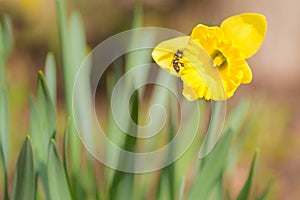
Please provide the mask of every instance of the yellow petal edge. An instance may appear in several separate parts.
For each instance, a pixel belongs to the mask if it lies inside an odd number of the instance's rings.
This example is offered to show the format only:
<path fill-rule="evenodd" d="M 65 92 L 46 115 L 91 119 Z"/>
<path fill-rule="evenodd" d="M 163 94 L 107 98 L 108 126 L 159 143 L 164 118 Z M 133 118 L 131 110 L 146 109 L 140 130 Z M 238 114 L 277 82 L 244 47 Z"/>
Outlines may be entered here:
<path fill-rule="evenodd" d="M 267 31 L 267 23 L 266 18 L 264 15 L 256 13 L 243 13 L 238 15 L 232 16 L 226 19 L 222 22 L 221 27 L 224 33 L 226 38 L 232 40 L 242 53 L 244 54 L 245 58 L 249 58 L 257 52 L 261 46 Z"/>

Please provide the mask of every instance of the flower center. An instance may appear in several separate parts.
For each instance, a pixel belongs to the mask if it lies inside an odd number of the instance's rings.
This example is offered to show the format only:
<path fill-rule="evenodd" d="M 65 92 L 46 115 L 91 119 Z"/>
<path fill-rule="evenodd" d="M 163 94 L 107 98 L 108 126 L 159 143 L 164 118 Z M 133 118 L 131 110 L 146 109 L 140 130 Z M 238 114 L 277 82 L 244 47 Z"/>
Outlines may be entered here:
<path fill-rule="evenodd" d="M 221 51 L 217 50 L 215 50 L 211 55 L 212 60 L 213 58 L 214 67 L 222 68 L 227 66 L 227 60 L 226 58 Z"/>

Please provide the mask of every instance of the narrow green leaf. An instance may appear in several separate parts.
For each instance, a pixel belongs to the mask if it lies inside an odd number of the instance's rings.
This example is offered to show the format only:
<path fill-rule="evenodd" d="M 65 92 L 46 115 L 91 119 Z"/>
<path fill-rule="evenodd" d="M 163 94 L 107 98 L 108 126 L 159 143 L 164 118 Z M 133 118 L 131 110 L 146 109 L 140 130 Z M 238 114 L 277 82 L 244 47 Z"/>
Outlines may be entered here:
<path fill-rule="evenodd" d="M 141 40 L 143 44 L 153 44 L 154 39 L 154 35 L 151 33 L 142 34 L 138 31 L 134 31 L 131 35 L 130 37 L 129 48 L 132 49 L 139 49 L 136 51 L 129 52 L 126 54 L 125 63 L 125 70 L 128 71 L 136 67 L 149 63 L 151 63 L 152 58 L 150 57 L 152 49 L 143 49 L 139 48 L 141 45 Z M 143 2 L 140 0 L 135 0 L 134 5 L 133 17 L 132 22 L 132 29 L 134 29 L 139 28 L 143 26 L 143 20 L 144 16 L 143 11 Z M 141 73 L 137 76 L 131 77 L 133 78 L 128 78 L 125 83 L 127 87 L 131 88 L 130 87 L 145 80 L 147 80 L 149 72 L 150 72 L 150 68 L 145 68 L 142 73 Z M 143 88 L 139 88 L 139 97 L 142 97 L 144 94 L 145 87 L 141 87 Z"/>
<path fill-rule="evenodd" d="M 71 124 L 70 126 L 70 119 L 68 119 L 64 134 L 63 147 L 63 165 L 65 172 L 67 176 L 66 175 L 68 185 L 70 189 L 70 192 L 73 194 L 72 188 L 71 188 L 69 176 L 70 176 L 71 172 L 71 170 L 69 174 L 68 165 L 68 160 L 69 156 L 68 155 L 68 144 L 70 128 Z"/>
<path fill-rule="evenodd" d="M 182 180 L 180 188 L 179 197 L 179 198 L 177 199 L 182 200 L 184 199 L 185 185 L 185 177 L 183 177 Z"/>
<path fill-rule="evenodd" d="M 72 118 L 69 118 L 65 132 L 63 149 L 64 157 L 63 161 L 65 170 L 66 172 L 70 177 L 71 182 L 68 180 L 70 188 L 72 192 L 73 199 L 84 199 L 84 193 L 82 185 L 83 174 L 80 172 L 81 156 L 81 146 L 79 138 L 77 134 L 73 123 Z M 69 161 L 69 166 L 68 164 Z"/>
<path fill-rule="evenodd" d="M 9 200 L 8 187 L 8 176 L 7 171 L 5 165 L 3 152 L 1 147 L 0 149 L 0 168 L 1 172 L 3 169 L 3 176 L 5 177 L 2 177 L 2 172 L 0 175 L 1 175 L 0 177 L 4 179 L 2 184 L 4 184 L 3 193 L 4 191 L 4 197 L 3 195 L 4 199 L 3 197 L 4 200 Z"/>
<path fill-rule="evenodd" d="M 208 156 L 201 160 L 202 164 L 198 175 L 188 195 L 188 199 L 192 200 L 197 199 L 197 200 L 208 199 L 212 188 L 213 188 L 219 179 L 219 178 L 223 173 L 226 167 L 227 159 L 230 146 L 232 139 L 233 134 L 231 129 L 227 129 L 224 133 L 217 144 Z"/>
<path fill-rule="evenodd" d="M 3 158 L 4 162 L 5 170 L 7 170 L 8 158 L 8 151 L 9 141 L 10 125 L 9 106 L 8 97 L 7 93 L 4 89 L 0 94 L 0 147 L 2 150 L 3 154 Z"/>
<path fill-rule="evenodd" d="M 255 171 L 255 169 L 257 158 L 258 152 L 256 151 L 253 158 L 249 174 L 247 179 L 244 185 L 237 198 L 237 200 L 245 200 L 249 199 L 251 188 L 252 184 Z"/>
<path fill-rule="evenodd" d="M 157 192 L 157 199 L 175 199 L 175 163 L 171 163 L 171 164 L 162 169 L 159 181 Z M 174 110 L 170 109 L 168 110 L 170 118 L 170 126 L 169 130 L 168 145 L 176 135 L 175 124 L 177 119 L 175 118 L 177 110 L 175 108 Z M 171 158 L 174 157 L 174 152 L 176 149 L 171 144 L 168 148 L 168 152 L 165 156 L 166 160 Z M 170 108 L 171 106 L 173 104 L 170 104 Z"/>
<path fill-rule="evenodd" d="M 85 58 L 87 54 L 86 47 L 86 42 L 84 28 L 82 18 L 79 12 L 72 12 L 69 25 L 70 41 L 70 45 L 69 43 L 70 48 L 70 52 L 71 58 L 70 63 L 72 67 L 69 69 L 71 74 L 69 74 L 73 83 L 77 72 L 81 64 Z"/>
<path fill-rule="evenodd" d="M 225 199 L 223 191 L 223 173 L 218 179 L 216 182 L 216 184 L 214 186 L 210 195 L 210 199 L 217 200 L 223 200 Z"/>
<path fill-rule="evenodd" d="M 48 87 L 43 74 L 40 70 L 38 74 L 37 99 L 37 106 L 35 106 L 34 102 L 31 98 L 30 105 L 30 134 L 32 139 L 32 143 L 33 149 L 35 156 L 34 162 L 36 170 L 42 179 L 45 190 L 48 197 L 49 195 L 49 183 L 47 177 L 47 168 L 46 170 L 47 156 L 48 148 L 50 139 L 55 137 L 56 131 L 56 118 L 55 109 Z"/>
<path fill-rule="evenodd" d="M 132 23 L 132 28 L 138 28 L 143 26 L 143 4 L 141 0 L 135 0 L 134 9 L 134 13 Z"/>
<path fill-rule="evenodd" d="M 97 177 L 95 173 L 95 162 L 94 158 L 88 155 L 86 159 L 86 163 L 84 173 L 81 173 L 78 181 L 80 184 L 79 186 L 83 189 L 84 187 L 84 190 L 81 191 L 80 197 L 76 198 L 80 200 L 83 199 L 95 199 L 99 200 L 100 196 L 100 191 L 104 190 L 102 188 L 101 186 L 99 189 L 99 185 L 97 181 Z"/>
<path fill-rule="evenodd" d="M 68 144 L 70 128 L 70 117 L 67 122 L 67 124 L 64 132 L 63 147 L 63 165 L 66 172 L 66 174 L 68 174 L 69 176 L 68 171 L 68 156 L 69 158 L 68 153 Z"/>
<path fill-rule="evenodd" d="M 5 68 L 6 60 L 4 59 L 0 59 L 0 90 L 1 92 L 4 88 L 5 78 Z M 3 28 L 1 20 L 0 23 L 0 58 L 4 58 L 5 57 L 4 40 L 5 38 L 3 36 Z"/>
<path fill-rule="evenodd" d="M 1 20 L 0 23 L 0 45 L 1 43 L 0 48 L 0 54 L 3 58 L 5 54 L 4 39 L 5 41 L 3 30 L 3 24 Z M 0 59 L 4 61 L 6 59 Z M 2 65 L 1 67 L 3 67 Z"/>
<path fill-rule="evenodd" d="M 223 129 L 224 121 L 226 114 L 226 103 L 223 101 L 212 101 L 211 104 L 211 115 L 207 132 L 204 139 L 199 152 L 199 157 L 200 159 L 204 157 L 209 154 L 212 149 L 213 149 L 221 135 Z"/>
<path fill-rule="evenodd" d="M 56 117 L 54 104 L 51 97 L 48 87 L 43 74 L 40 70 L 38 76 L 38 106 L 39 116 L 42 120 L 41 125 L 42 131 L 46 133 L 44 134 L 49 137 L 47 137 L 45 142 L 47 142 L 48 143 L 50 138 L 55 134 L 56 126 Z"/>
<path fill-rule="evenodd" d="M 69 78 L 72 83 L 71 94 L 77 96 L 72 99 L 76 101 L 71 102 L 73 106 L 73 113 L 80 123 L 80 127 L 82 127 L 84 132 L 92 132 L 93 126 L 94 126 L 93 121 L 94 109 L 92 103 L 93 102 L 92 97 L 90 85 L 90 71 L 89 61 L 86 61 L 84 68 L 84 70 L 80 71 L 80 76 L 77 76 L 77 83 L 74 90 L 78 91 L 74 94 L 72 94 L 73 90 L 73 86 L 75 79 L 76 74 L 81 64 L 85 58 L 86 54 L 86 43 L 84 33 L 84 29 L 82 20 L 80 14 L 76 12 L 72 12 L 69 28 L 70 38 L 70 50 L 69 52 L 72 58 L 70 62 L 71 66 L 68 76 L 70 76 Z M 89 144 L 94 144 L 94 139 L 90 136 L 93 134 L 85 134 L 84 140 Z"/>
<path fill-rule="evenodd" d="M 56 148 L 54 139 L 51 139 L 48 155 L 47 169 L 47 173 L 49 184 L 49 199 L 52 200 L 60 200 L 58 199 L 65 200 L 72 200 L 71 195 L 69 187 L 67 182 L 67 178 L 65 172 L 65 171 L 61 162 Z"/>
<path fill-rule="evenodd" d="M 64 79 L 65 94 L 67 111 L 67 115 L 70 116 L 72 115 L 72 90 L 73 84 L 72 80 L 73 80 L 72 74 L 71 57 L 69 44 L 70 44 L 68 36 L 68 32 L 67 19 L 65 5 L 65 0 L 56 0 L 56 8 L 57 12 L 58 24 L 60 43 L 61 54 Z"/>
<path fill-rule="evenodd" d="M 47 155 L 48 150 L 47 145 L 49 142 L 50 138 L 48 138 L 46 134 L 43 134 L 42 129 L 42 121 L 38 108 L 35 103 L 32 97 L 31 97 L 29 103 L 30 101 L 30 119 L 29 130 L 31 138 L 31 142 L 34 156 L 34 167 L 36 172 L 41 178 L 43 182 L 45 191 L 48 195 L 48 185 L 46 169 Z"/>
<path fill-rule="evenodd" d="M 12 199 L 15 200 L 31 200 L 35 199 L 35 173 L 33 160 L 33 156 L 30 138 L 28 135 L 23 145 L 18 159 L 16 172 L 13 186 Z"/>
<path fill-rule="evenodd" d="M 34 161 L 35 165 L 35 169 L 37 170 L 41 167 L 39 167 L 39 163 L 44 159 L 45 163 L 46 161 L 46 154 L 47 150 L 44 145 L 42 141 L 43 141 L 43 136 L 40 131 L 41 129 L 40 124 L 40 119 L 37 107 L 32 97 L 31 97 L 29 101 L 30 103 L 30 115 L 29 130 L 32 142 L 32 144 L 33 150 L 35 154 Z"/>
<path fill-rule="evenodd" d="M 49 92 L 53 103 L 55 107 L 56 103 L 56 67 L 54 55 L 52 52 L 49 52 L 47 55 L 45 65 L 45 71 L 46 81 L 49 88 Z"/>
<path fill-rule="evenodd" d="M 175 199 L 175 163 L 176 162 L 172 163 L 163 169 L 167 171 L 168 185 L 169 189 L 169 193 L 170 199 Z M 176 129 L 174 124 L 176 120 L 177 119 L 173 119 L 170 121 L 172 121 L 170 125 L 169 135 L 169 139 L 168 144 L 170 143 L 175 136 L 176 134 Z M 174 147 L 171 145 L 170 144 L 169 151 L 167 157 L 174 157 L 174 153 L 175 149 L 170 147 Z M 170 110 L 169 113 L 172 114 L 172 110 Z M 174 115 L 173 115 L 171 116 L 176 116 Z M 167 159 L 169 158 L 165 158 Z"/>
<path fill-rule="evenodd" d="M 233 171 L 235 167 L 238 159 L 238 156 L 243 149 L 247 140 L 248 136 L 253 132 L 246 130 L 248 131 L 244 131 L 243 134 L 238 134 L 242 127 L 245 123 L 244 123 L 247 118 L 247 113 L 248 115 L 250 105 L 250 101 L 245 99 L 244 99 L 239 102 L 239 104 L 233 109 L 235 110 L 231 111 L 226 122 L 224 126 L 227 127 L 232 127 L 233 130 L 236 134 L 236 139 L 234 139 L 235 143 L 235 145 L 231 148 L 230 152 L 230 156 L 228 162 L 228 168 Z M 247 126 L 251 123 L 251 119 L 250 118 L 250 123 L 248 118 L 247 125 Z"/>
<path fill-rule="evenodd" d="M 3 189 L 4 195 L 4 200 L 8 200 L 9 196 L 8 195 L 8 154 L 9 144 L 10 126 L 9 105 L 8 97 L 7 92 L 6 90 L 0 90 L 0 157 L 1 161 L 0 162 L 2 166 L 0 168 L 1 172 L 3 169 L 4 181 L 4 191 Z"/>
<path fill-rule="evenodd" d="M 1 18 L 0 25 L 0 68 L 0 93 L 5 87 L 5 68 L 6 62 L 8 57 L 11 52 L 12 48 L 12 24 L 10 18 L 6 15 L 5 14 L 2 20 Z"/>
<path fill-rule="evenodd" d="M 168 190 L 168 180 L 164 174 L 162 174 L 160 175 L 164 177 L 160 177 L 157 188 L 156 195 L 155 199 L 158 200 L 172 199 Z"/>
<path fill-rule="evenodd" d="M 109 109 L 108 114 L 108 119 L 106 131 L 107 133 L 107 137 L 116 145 L 120 147 L 124 144 L 125 139 L 126 135 L 120 129 L 115 121 L 113 114 L 111 109 Z M 108 73 L 107 78 L 107 97 L 111 97 L 113 89 L 113 87 L 118 77 L 115 77 L 117 73 L 114 73 L 114 77 L 112 73 Z M 105 182 L 110 186 L 112 186 L 112 182 L 114 178 L 116 171 L 110 168 L 104 168 L 104 170 Z M 111 159 L 113 163 L 118 163 L 119 156 L 119 152 L 114 151 L 112 148 L 107 148 L 106 146 L 105 153 L 105 157 Z M 115 67 L 121 69 L 122 66 L 121 63 L 117 63 L 121 65 L 118 65 Z M 108 102 L 110 102 L 109 100 L 108 98 Z M 116 156 L 111 156 L 114 155 Z"/>
<path fill-rule="evenodd" d="M 134 174 L 130 173 L 120 172 L 122 171 L 116 171 L 114 175 L 112 183 L 109 190 L 110 198 L 110 199 L 114 200 L 115 199 L 132 199 L 133 197 L 133 192 Z M 138 124 L 139 103 L 138 100 L 138 91 L 133 92 L 132 100 L 130 106 L 132 120 L 137 124 Z M 125 141 L 122 149 L 133 152 L 135 152 L 137 138 L 130 135 L 126 135 Z M 128 164 L 129 165 L 134 166 L 133 161 L 129 161 L 132 163 L 128 163 L 128 161 L 121 157 L 120 156 L 119 163 L 120 165 L 124 165 Z M 129 127 L 127 132 L 130 132 L 134 134 L 132 135 L 137 135 L 137 126 L 133 127 Z"/>
<path fill-rule="evenodd" d="M 4 190 L 4 198 L 8 200 L 8 170 L 8 151 L 9 145 L 10 125 L 9 106 L 8 96 L 6 90 L 1 91 L 0 89 L 0 153 L 1 151 L 0 156 L 1 161 L 0 161 L 3 165 L 4 185 L 5 185 Z"/>
<path fill-rule="evenodd" d="M 8 15 L 4 15 L 2 25 L 3 32 L 2 33 L 3 39 L 3 43 L 4 55 L 5 59 L 7 59 L 9 54 L 11 53 L 13 45 L 12 32 L 12 24 L 11 19 Z"/>
<path fill-rule="evenodd" d="M 72 13 L 70 25 L 68 30 L 67 19 L 65 5 L 65 0 L 56 0 L 57 11 L 59 31 L 60 39 L 60 43 L 62 58 L 64 78 L 65 91 L 66 95 L 66 104 L 68 117 L 72 115 L 72 99 L 73 85 L 76 74 L 78 69 L 86 54 L 86 44 L 83 25 L 80 15 L 76 12 Z"/>
<path fill-rule="evenodd" d="M 56 121 L 55 110 L 53 102 L 51 97 L 44 77 L 41 71 L 38 74 L 38 89 L 37 94 L 38 98 L 37 107 L 32 99 L 30 99 L 30 133 L 32 140 L 33 151 L 37 155 L 35 158 L 35 166 L 37 171 L 41 170 L 42 165 L 46 165 L 47 158 L 48 146 L 51 137 L 55 137 L 56 125 Z"/>

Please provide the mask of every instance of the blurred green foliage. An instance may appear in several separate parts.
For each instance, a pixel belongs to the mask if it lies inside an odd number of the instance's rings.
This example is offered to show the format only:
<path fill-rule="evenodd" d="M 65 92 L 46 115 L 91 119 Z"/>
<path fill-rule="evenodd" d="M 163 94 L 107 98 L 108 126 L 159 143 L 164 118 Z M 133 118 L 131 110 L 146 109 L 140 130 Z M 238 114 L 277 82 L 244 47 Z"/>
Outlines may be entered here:
<path fill-rule="evenodd" d="M 8 91 L 5 75 L 8 56 L 12 53 L 12 23 L 9 17 L 5 16 L 1 18 L 0 35 L 0 123 L 1 177 L 4 181 L 0 183 L 0 198 L 9 199 L 66 199 L 121 199 L 126 196 L 130 199 L 252 199 L 256 196 L 260 199 L 267 199 L 271 184 L 262 185 L 252 188 L 256 183 L 253 179 L 256 169 L 257 154 L 255 154 L 251 166 L 247 164 L 248 178 L 244 180 L 244 184 L 233 196 L 231 187 L 227 185 L 236 166 L 242 151 L 253 152 L 257 146 L 261 147 L 263 156 L 277 150 L 272 143 L 280 144 L 280 140 L 284 138 L 285 125 L 289 119 L 284 107 L 280 112 L 276 122 L 272 121 L 274 113 L 265 107 L 266 103 L 258 103 L 254 105 L 245 100 L 234 106 L 226 122 L 223 135 L 216 147 L 210 155 L 201 161 L 196 160 L 201 137 L 179 160 L 160 171 L 147 174 L 136 175 L 112 170 L 99 164 L 84 151 L 75 130 L 72 119 L 71 98 L 72 88 L 77 68 L 87 53 L 88 46 L 85 37 L 82 18 L 78 12 L 67 12 L 63 0 L 56 0 L 57 9 L 58 29 L 52 27 L 49 34 L 42 35 L 49 30 L 39 23 L 38 30 L 34 28 L 36 17 L 29 17 L 20 23 L 29 23 L 32 28 L 16 33 L 17 41 L 27 41 L 18 48 L 28 48 L 33 44 L 32 55 L 42 55 L 38 52 L 40 42 L 47 38 L 48 44 L 44 44 L 43 51 L 53 50 L 62 52 L 56 61 L 54 57 L 57 53 L 48 53 L 45 65 L 45 77 L 42 72 L 38 72 L 37 91 L 37 100 L 30 98 L 30 118 L 28 127 L 30 136 L 26 136 L 19 154 L 15 152 L 9 152 L 9 144 L 15 145 L 13 141 L 9 141 L 11 131 L 9 125 L 15 127 L 18 122 L 15 118 L 10 118 Z M 88 4 L 83 1 L 74 1 L 74 7 L 80 7 L 83 13 L 87 15 L 89 8 L 101 9 L 102 17 L 94 16 L 94 11 L 87 17 L 100 19 L 86 24 L 91 42 L 90 46 L 94 45 L 101 39 L 97 35 L 104 37 L 128 28 L 141 26 L 144 17 L 141 4 L 136 4 L 134 13 L 131 2 L 123 2 L 118 5 L 112 5 L 106 1 L 95 2 Z M 61 111 L 57 110 L 56 94 L 60 87 L 60 68 L 56 67 L 62 66 L 63 76 L 67 124 L 57 123 Z M 173 12 L 174 27 L 182 24 L 182 19 L 176 18 L 180 9 L 181 2 L 175 1 L 169 6 L 160 6 L 171 2 L 164 1 L 156 5 L 147 1 L 147 6 L 162 13 L 169 9 Z M 119 139 L 124 148 L 134 150 L 135 141 L 128 137 Z M 138 98 L 134 98 L 131 107 L 131 114 L 137 119 L 140 112 Z M 282 158 L 285 154 L 282 150 L 269 157 L 273 159 Z M 166 130 L 171 139 L 174 134 L 174 123 Z M 108 134 L 113 134 L 115 124 L 108 120 L 108 130 L 113 130 Z M 64 136 L 59 133 L 58 126 L 65 127 Z M 129 59 L 127 66 L 137 61 L 134 56 Z M 54 27 L 55 19 L 51 18 L 47 26 Z M 15 160 L 19 158 L 15 166 L 9 165 L 9 160 Z M 268 181 L 268 176 L 259 176 L 258 180 Z M 24 13 L 29 14 L 31 8 L 21 8 Z M 111 88 L 115 80 L 108 80 L 107 86 Z M 21 20 L 20 16 L 14 11 L 14 19 Z M 275 123 L 274 133 L 267 130 Z M 250 160 L 249 155 L 241 161 Z M 207 105 L 202 102 L 203 111 Z M 155 12 L 149 12 L 148 15 L 155 15 Z M 110 22 L 105 21 L 109 14 Z M 14 169 L 14 181 L 11 174 Z M 32 7 L 40 6 L 44 9 L 43 4 Z M 153 20 L 160 21 L 155 16 Z M 189 26 L 190 21 L 183 26 Z M 21 24 L 15 24 L 18 29 Z M 60 42 L 55 41 L 59 36 Z M 114 15 L 110 12 L 114 8 Z M 269 150 L 263 146 L 270 146 Z M 17 130 L 25 133 L 25 130 Z"/>

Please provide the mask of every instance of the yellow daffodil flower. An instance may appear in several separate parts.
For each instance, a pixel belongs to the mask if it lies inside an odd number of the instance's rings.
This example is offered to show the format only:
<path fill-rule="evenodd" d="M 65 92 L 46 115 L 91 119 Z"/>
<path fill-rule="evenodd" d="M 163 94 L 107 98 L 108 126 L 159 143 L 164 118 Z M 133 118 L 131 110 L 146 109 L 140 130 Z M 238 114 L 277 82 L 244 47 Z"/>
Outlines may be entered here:
<path fill-rule="evenodd" d="M 189 37 L 181 37 L 162 42 L 154 48 L 152 55 L 153 59 L 158 63 L 158 65 L 170 73 L 181 78 L 183 82 L 183 95 L 189 100 L 193 100 L 201 98 L 216 100 L 225 100 L 233 96 L 234 93 L 241 83 L 246 84 L 251 82 L 252 78 L 252 73 L 250 68 L 245 59 L 249 58 L 257 52 L 263 42 L 267 28 L 267 22 L 263 15 L 255 13 L 243 13 L 226 19 L 222 22 L 220 27 L 210 27 L 200 24 L 195 27 Z"/>

